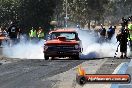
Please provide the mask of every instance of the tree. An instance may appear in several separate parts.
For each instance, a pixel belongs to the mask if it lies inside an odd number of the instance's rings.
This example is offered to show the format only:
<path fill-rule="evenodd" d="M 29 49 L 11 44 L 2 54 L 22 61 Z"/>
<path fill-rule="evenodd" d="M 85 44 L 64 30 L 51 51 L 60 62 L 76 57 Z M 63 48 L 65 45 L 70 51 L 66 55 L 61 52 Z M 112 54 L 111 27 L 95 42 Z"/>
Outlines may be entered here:
<path fill-rule="evenodd" d="M 11 0 L 1 0 L 0 3 L 0 24 L 3 25 L 7 25 L 11 20 L 14 21 L 18 19 L 18 14 L 17 10 L 19 7 L 19 1 Z"/>
<path fill-rule="evenodd" d="M 110 2 L 107 0 L 67 0 L 68 2 L 68 17 L 70 18 L 69 21 L 77 24 L 77 23 L 81 25 L 83 27 L 85 26 L 83 25 L 89 24 L 90 27 L 90 25 L 91 20 L 100 20 L 103 16 L 103 14 L 105 10 L 104 7 L 105 9 L 104 5 L 106 5 Z M 65 11 L 66 13 L 65 9 L 66 5 L 66 0 L 62 1 L 64 0 L 60 0 L 58 1 L 63 2 L 63 6 L 62 3 L 59 3 L 58 6 L 60 7 L 59 9 L 61 16 L 59 17 L 64 18 L 65 16 Z M 60 9 L 61 8 L 63 9 Z"/>
<path fill-rule="evenodd" d="M 50 25 L 49 24 L 52 19 L 53 19 L 54 9 L 55 8 L 57 3 L 53 0 L 1 0 L 0 3 L 0 22 L 1 24 L 5 24 L 7 27 L 7 25 L 10 21 L 14 21 L 15 22 L 19 25 L 20 25 L 21 28 L 26 29 L 32 27 L 32 26 L 37 28 L 38 27 L 40 26 L 45 28 L 45 29 L 49 28 Z"/>
<path fill-rule="evenodd" d="M 49 26 L 49 24 L 52 19 L 52 18 L 54 11 L 53 9 L 55 8 L 55 4 L 54 0 L 23 0 L 19 9 L 20 9 L 19 12 L 19 16 L 21 24 L 23 27 L 29 27 L 33 26 L 36 27 L 41 26 L 45 28 L 48 28 Z"/>

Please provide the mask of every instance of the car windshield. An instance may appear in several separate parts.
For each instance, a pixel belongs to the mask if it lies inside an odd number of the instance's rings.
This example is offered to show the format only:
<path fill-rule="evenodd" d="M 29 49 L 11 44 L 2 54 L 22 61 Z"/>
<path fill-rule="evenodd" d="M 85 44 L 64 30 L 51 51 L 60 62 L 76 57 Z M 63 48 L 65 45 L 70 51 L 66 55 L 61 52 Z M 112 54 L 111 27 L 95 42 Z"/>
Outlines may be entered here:
<path fill-rule="evenodd" d="M 76 39 L 76 33 L 72 32 L 53 32 L 52 34 L 51 32 L 51 37 L 49 38 L 53 39 L 57 39 L 60 35 L 62 37 L 66 37 L 66 40 L 72 40 Z"/>

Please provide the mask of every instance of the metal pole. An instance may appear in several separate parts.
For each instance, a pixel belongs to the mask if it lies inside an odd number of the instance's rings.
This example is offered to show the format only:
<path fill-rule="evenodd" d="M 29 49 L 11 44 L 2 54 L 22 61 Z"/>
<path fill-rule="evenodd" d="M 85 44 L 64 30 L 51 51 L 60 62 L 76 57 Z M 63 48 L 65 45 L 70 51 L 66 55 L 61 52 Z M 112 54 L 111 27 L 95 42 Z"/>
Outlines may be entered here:
<path fill-rule="evenodd" d="M 68 5 L 67 0 L 66 1 L 66 12 L 65 23 L 66 28 L 67 26 L 67 22 L 68 18 L 67 11 Z"/>

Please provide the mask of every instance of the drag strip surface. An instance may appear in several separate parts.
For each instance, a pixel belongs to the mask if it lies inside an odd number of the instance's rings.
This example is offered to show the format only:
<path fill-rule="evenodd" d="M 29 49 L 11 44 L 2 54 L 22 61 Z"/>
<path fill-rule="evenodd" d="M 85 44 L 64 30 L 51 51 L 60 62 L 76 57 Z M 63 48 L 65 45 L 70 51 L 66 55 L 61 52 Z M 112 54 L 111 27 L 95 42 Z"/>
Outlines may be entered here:
<path fill-rule="evenodd" d="M 52 88 L 51 85 L 52 87 L 52 82 L 51 82 L 47 80 L 45 82 L 41 82 L 41 79 L 45 79 L 49 77 L 53 76 L 66 71 L 82 63 L 83 62 L 82 60 L 78 61 L 72 60 L 74 61 L 70 60 L 69 61 L 67 60 L 63 60 L 65 61 L 61 60 L 52 61 L 36 60 L 23 60 L 13 63 L 2 65 L 0 67 L 0 88 L 45 88 L 49 87 L 47 88 Z"/>
<path fill-rule="evenodd" d="M 118 65 L 119 65 L 123 62 L 130 62 L 130 59 L 118 59 L 114 58 L 110 58 L 100 67 L 101 68 L 97 70 L 96 74 L 112 74 Z"/>
<path fill-rule="evenodd" d="M 75 78 L 76 74 L 76 70 L 75 69 L 78 65 L 82 64 L 82 67 L 90 74 L 97 74 L 95 73 L 102 74 L 107 74 L 107 73 L 111 74 L 115 70 L 117 66 L 123 62 L 128 62 L 131 60 L 129 59 L 117 59 L 109 58 L 105 58 L 103 59 L 85 60 L 52 60 L 47 61 L 40 59 L 42 60 L 36 59 L 38 60 L 27 59 L 19 60 L 15 62 L 0 65 L 0 88 L 82 88 L 82 86 L 79 86 L 76 82 Z M 95 85 L 95 87 L 92 86 L 95 84 L 90 84 L 92 85 L 88 85 L 84 86 L 84 88 L 88 86 L 91 88 L 99 88 L 98 85 Z M 103 88 L 102 86 L 101 88 Z"/>

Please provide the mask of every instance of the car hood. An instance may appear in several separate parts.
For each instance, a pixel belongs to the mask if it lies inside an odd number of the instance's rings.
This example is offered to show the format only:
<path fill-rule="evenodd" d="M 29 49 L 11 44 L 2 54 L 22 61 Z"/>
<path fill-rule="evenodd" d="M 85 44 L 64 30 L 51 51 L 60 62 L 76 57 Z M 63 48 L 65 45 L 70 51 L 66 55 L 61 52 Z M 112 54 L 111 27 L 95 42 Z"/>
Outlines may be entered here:
<path fill-rule="evenodd" d="M 79 41 L 73 40 L 59 41 L 61 40 L 49 40 L 45 42 L 45 45 L 74 45 L 79 44 Z"/>

